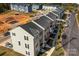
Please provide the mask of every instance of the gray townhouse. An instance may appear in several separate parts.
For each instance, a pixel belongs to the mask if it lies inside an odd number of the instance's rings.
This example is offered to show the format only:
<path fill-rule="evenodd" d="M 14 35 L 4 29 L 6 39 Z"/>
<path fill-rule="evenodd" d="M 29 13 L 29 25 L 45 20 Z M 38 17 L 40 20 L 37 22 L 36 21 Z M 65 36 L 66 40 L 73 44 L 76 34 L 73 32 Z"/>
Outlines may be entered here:
<path fill-rule="evenodd" d="M 61 19 L 64 14 L 64 9 L 60 7 L 57 7 L 56 9 L 51 12 L 54 13 L 59 17 L 57 18 L 60 18 Z"/>

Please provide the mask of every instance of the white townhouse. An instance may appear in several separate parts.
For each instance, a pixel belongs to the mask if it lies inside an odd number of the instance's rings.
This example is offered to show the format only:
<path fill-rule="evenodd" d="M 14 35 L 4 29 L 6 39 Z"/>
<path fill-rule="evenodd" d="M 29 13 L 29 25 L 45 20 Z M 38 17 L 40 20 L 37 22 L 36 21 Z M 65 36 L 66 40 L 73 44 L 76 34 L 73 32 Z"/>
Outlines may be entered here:
<path fill-rule="evenodd" d="M 11 3 L 10 6 L 11 10 L 14 10 L 27 13 L 30 12 L 32 12 L 32 5 L 24 3 Z"/>
<path fill-rule="evenodd" d="M 32 22 L 30 22 L 30 23 L 22 25 L 10 31 L 11 41 L 12 41 L 13 49 L 14 50 L 18 52 L 27 56 L 34 56 L 38 54 L 40 50 L 40 40 L 42 40 L 42 39 L 41 35 L 42 37 L 42 32 L 41 28 L 40 28 Z"/>
<path fill-rule="evenodd" d="M 32 4 L 32 10 L 38 10 L 42 9 L 42 4 Z"/>
<path fill-rule="evenodd" d="M 43 9 L 46 10 L 53 10 L 57 8 L 56 6 L 50 5 L 43 5 Z"/>

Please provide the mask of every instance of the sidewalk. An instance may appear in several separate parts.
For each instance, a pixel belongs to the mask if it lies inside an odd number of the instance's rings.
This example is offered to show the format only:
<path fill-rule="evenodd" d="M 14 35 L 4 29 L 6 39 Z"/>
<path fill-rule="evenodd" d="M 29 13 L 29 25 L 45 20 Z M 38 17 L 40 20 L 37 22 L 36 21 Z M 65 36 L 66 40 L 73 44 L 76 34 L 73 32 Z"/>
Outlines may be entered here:
<path fill-rule="evenodd" d="M 51 56 L 51 55 L 55 49 L 55 47 L 53 47 L 48 51 L 44 53 L 47 53 L 46 57 L 47 56 Z"/>

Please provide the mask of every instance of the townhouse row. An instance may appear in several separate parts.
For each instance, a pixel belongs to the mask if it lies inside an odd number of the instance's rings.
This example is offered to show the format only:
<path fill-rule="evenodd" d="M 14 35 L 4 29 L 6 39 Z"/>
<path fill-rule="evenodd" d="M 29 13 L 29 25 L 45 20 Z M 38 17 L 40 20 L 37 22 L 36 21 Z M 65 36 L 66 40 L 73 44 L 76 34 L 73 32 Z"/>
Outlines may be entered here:
<path fill-rule="evenodd" d="M 11 3 L 10 6 L 11 10 L 14 10 L 24 12 L 26 13 L 31 12 L 34 10 L 38 10 L 39 8 L 39 10 L 42 9 L 42 4 L 38 5 L 40 4 L 33 4 L 21 3 L 23 4 L 17 3 Z"/>
<path fill-rule="evenodd" d="M 64 9 L 60 7 L 52 5 L 48 5 L 38 4 L 31 4 L 21 3 L 23 4 L 17 3 L 11 3 L 10 6 L 11 10 L 14 10 L 24 12 L 26 13 L 31 12 L 34 10 L 42 10 L 40 9 L 45 10 L 51 11 L 59 17 L 57 18 L 62 18 L 62 17 L 64 13 Z"/>
<path fill-rule="evenodd" d="M 58 18 L 59 17 L 52 12 L 49 12 L 49 13 L 45 15 L 41 15 L 37 18 L 36 19 L 31 21 L 31 22 L 28 23 L 17 27 L 9 31 L 10 33 L 11 39 L 12 49 L 24 55 L 29 56 L 34 56 L 38 55 L 38 54 L 42 49 L 43 48 L 46 46 L 48 39 L 49 41 L 50 33 L 52 33 L 53 29 L 57 24 Z M 61 20 L 60 18 L 59 20 Z"/>

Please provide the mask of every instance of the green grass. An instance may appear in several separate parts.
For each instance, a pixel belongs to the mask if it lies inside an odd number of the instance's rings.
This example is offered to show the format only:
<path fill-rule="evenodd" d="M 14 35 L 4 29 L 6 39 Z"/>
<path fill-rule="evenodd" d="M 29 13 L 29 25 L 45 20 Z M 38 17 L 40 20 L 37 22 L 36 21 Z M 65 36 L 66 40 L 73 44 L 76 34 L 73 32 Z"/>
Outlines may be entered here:
<path fill-rule="evenodd" d="M 0 56 L 23 56 L 23 55 L 10 49 L 0 46 Z"/>

